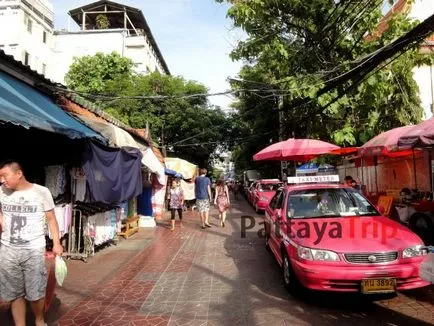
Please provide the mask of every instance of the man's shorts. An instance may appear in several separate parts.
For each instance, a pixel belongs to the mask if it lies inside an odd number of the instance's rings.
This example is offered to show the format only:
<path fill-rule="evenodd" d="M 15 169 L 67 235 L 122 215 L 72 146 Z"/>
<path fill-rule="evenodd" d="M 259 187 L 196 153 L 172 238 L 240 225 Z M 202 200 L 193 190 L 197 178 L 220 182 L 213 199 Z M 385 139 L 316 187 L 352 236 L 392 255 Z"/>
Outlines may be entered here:
<path fill-rule="evenodd" d="M 37 301 L 45 297 L 47 281 L 47 272 L 45 264 L 45 248 L 35 249 L 18 249 L 0 245 L 0 299 L 10 302 L 22 297 L 29 301 Z"/>
<path fill-rule="evenodd" d="M 208 212 L 210 208 L 210 203 L 208 199 L 197 199 L 196 202 L 197 207 L 198 211 L 202 213 L 203 212 Z"/>

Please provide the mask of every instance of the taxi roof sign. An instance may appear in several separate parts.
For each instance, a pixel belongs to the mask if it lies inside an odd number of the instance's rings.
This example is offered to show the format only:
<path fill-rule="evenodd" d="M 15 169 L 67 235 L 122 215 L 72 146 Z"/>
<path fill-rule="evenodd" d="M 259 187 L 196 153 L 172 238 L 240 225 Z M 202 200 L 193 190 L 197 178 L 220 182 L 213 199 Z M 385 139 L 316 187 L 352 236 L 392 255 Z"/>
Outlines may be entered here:
<path fill-rule="evenodd" d="M 316 176 L 308 176 L 292 177 L 288 177 L 288 184 L 293 184 L 314 183 L 330 183 L 339 182 L 339 175 L 320 175 Z"/>

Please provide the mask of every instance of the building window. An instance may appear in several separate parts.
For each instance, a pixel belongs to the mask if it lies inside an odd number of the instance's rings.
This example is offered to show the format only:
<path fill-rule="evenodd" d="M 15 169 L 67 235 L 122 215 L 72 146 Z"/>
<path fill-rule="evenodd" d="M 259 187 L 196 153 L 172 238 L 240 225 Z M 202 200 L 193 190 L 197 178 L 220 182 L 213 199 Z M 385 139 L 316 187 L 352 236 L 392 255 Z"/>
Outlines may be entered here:
<path fill-rule="evenodd" d="M 43 31 L 43 43 L 47 43 L 47 32 L 45 31 Z"/>
<path fill-rule="evenodd" d="M 30 54 L 28 52 L 24 51 L 23 56 L 23 61 L 24 65 L 28 65 L 29 67 L 30 63 Z"/>
<path fill-rule="evenodd" d="M 46 64 L 42 64 L 42 74 L 45 75 L 46 73 Z"/>

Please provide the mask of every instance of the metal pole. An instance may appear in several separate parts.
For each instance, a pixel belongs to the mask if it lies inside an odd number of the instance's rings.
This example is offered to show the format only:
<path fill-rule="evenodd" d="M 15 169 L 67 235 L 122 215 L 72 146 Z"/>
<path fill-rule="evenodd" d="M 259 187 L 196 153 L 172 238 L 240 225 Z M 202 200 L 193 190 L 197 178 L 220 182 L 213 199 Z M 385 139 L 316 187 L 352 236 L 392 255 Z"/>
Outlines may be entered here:
<path fill-rule="evenodd" d="M 433 174 L 433 170 L 432 159 L 433 159 L 432 154 L 432 148 L 429 148 L 428 151 L 429 163 L 428 161 L 429 166 L 430 184 L 431 193 L 432 192 L 434 192 L 433 184 L 434 182 L 433 178 L 434 178 Z"/>
<path fill-rule="evenodd" d="M 377 195 L 378 193 L 378 177 L 377 173 L 378 159 L 377 157 L 373 158 L 375 159 L 375 176 L 376 190 Z"/>
<path fill-rule="evenodd" d="M 430 110 L 431 108 L 431 113 L 434 113 L 434 83 L 433 72 L 433 68 L 431 64 L 430 66 L 430 71 L 431 87 L 431 93 L 432 99 L 431 106 Z"/>
<path fill-rule="evenodd" d="M 414 180 L 415 188 L 413 189 L 417 189 L 418 185 L 417 184 L 417 180 L 416 167 L 416 163 L 415 152 L 413 148 L 412 153 L 413 151 L 413 164 Z"/>
<path fill-rule="evenodd" d="M 279 125 L 279 141 L 283 141 L 284 139 L 284 135 L 283 116 L 283 96 L 279 96 L 278 99 L 278 105 Z M 285 165 L 283 161 L 282 160 L 280 165 L 281 175 L 281 180 L 284 181 L 284 165 Z"/>

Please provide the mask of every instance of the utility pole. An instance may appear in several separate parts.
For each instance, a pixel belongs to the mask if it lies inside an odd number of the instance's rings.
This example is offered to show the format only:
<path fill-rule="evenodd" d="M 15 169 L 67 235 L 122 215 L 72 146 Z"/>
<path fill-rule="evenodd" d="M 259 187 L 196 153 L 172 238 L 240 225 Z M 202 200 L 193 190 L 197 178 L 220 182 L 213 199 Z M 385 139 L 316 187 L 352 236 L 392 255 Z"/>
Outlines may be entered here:
<path fill-rule="evenodd" d="M 279 94 L 278 101 L 278 105 L 279 125 L 279 141 L 284 141 L 284 121 L 283 102 L 283 96 Z M 284 172 L 287 167 L 287 162 L 285 161 L 281 161 L 281 169 L 280 167 L 281 173 L 281 180 L 285 182 L 286 177 Z"/>

